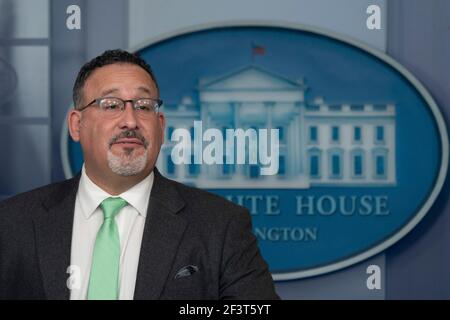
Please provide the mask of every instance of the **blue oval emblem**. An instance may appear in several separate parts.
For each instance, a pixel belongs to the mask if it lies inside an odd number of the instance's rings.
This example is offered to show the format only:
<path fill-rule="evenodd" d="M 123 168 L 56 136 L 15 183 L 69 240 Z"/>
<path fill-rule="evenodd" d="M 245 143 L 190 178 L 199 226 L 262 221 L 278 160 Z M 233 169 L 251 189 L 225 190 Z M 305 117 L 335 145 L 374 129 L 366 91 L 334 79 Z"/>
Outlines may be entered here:
<path fill-rule="evenodd" d="M 166 142 L 161 151 L 157 166 L 166 177 L 206 189 L 247 207 L 252 215 L 254 232 L 275 280 L 287 280 L 321 274 L 349 266 L 381 252 L 404 236 L 424 217 L 436 198 L 444 182 L 448 161 L 448 140 L 445 124 L 438 108 L 428 92 L 413 75 L 387 55 L 353 41 L 314 30 L 298 29 L 275 26 L 226 26 L 178 34 L 156 41 L 138 51 L 155 71 L 165 103 L 163 110 L 167 119 Z M 224 160 L 224 164 L 175 164 L 170 154 L 176 144 L 170 139 L 177 128 L 185 128 L 190 132 L 193 144 L 197 141 L 209 144 L 200 133 L 213 127 L 224 133 L 230 129 L 278 129 L 279 141 L 277 175 L 263 175 L 262 163 L 235 164 Z M 66 175 L 70 176 L 81 168 L 82 156 L 79 146 L 70 140 L 65 129 L 62 140 Z"/>

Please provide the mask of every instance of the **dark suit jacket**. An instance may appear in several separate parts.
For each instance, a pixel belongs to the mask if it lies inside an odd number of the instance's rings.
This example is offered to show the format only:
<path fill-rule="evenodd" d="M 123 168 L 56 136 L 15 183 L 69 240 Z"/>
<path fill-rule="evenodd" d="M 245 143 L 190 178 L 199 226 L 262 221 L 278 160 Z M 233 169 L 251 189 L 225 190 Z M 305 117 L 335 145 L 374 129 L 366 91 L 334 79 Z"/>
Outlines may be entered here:
<path fill-rule="evenodd" d="M 251 231 L 251 219 L 246 209 L 207 192 L 166 179 L 156 169 L 142 241 L 134 298 L 139 299 L 277 299 L 269 269 L 259 252 L 256 239 Z M 18 195 L 0 202 L 0 299 L 69 299 L 70 293 L 66 283 L 70 275 L 66 272 L 70 264 L 72 231 L 75 201 L 80 175 L 74 178 Z"/>

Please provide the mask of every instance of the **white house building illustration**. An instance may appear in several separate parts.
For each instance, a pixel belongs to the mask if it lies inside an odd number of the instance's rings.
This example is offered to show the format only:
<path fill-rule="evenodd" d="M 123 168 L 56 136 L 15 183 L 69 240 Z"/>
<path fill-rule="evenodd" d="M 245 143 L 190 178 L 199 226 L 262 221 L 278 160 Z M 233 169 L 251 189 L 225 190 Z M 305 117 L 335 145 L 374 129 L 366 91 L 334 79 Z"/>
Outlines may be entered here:
<path fill-rule="evenodd" d="M 395 131 L 395 105 L 391 103 L 387 104 L 368 103 L 351 103 L 329 104 L 320 97 L 310 104 L 305 101 L 306 86 L 303 80 L 294 81 L 252 65 L 219 77 L 199 79 L 196 97 L 186 96 L 177 105 L 164 105 L 163 110 L 167 118 L 166 138 L 156 165 L 166 175 L 181 182 L 204 188 L 306 188 L 313 186 L 387 186 L 396 184 Z M 267 176 L 260 175 L 259 166 L 250 164 L 230 164 L 200 165 L 196 164 L 174 165 L 171 158 L 171 151 L 174 145 L 170 138 L 175 128 L 183 128 L 193 131 L 194 121 L 201 120 L 205 128 L 217 128 L 221 130 L 240 128 L 269 129 L 274 128 L 279 129 L 279 170 L 277 175 Z"/>

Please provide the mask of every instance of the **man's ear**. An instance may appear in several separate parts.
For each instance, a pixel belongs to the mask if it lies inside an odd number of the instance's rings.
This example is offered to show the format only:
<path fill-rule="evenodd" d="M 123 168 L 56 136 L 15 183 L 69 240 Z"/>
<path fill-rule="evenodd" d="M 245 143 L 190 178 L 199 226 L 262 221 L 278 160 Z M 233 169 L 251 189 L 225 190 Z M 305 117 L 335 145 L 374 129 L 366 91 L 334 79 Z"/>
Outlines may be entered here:
<path fill-rule="evenodd" d="M 158 115 L 158 120 L 159 120 L 162 132 L 161 133 L 161 144 L 165 143 L 164 142 L 165 132 L 165 128 L 166 124 L 165 121 L 165 117 L 163 113 L 159 112 Z M 170 137 L 169 138 L 170 140 Z"/>
<path fill-rule="evenodd" d="M 81 112 L 77 110 L 71 109 L 67 117 L 67 122 L 70 135 L 74 141 L 78 142 L 80 139 L 81 118 Z"/>

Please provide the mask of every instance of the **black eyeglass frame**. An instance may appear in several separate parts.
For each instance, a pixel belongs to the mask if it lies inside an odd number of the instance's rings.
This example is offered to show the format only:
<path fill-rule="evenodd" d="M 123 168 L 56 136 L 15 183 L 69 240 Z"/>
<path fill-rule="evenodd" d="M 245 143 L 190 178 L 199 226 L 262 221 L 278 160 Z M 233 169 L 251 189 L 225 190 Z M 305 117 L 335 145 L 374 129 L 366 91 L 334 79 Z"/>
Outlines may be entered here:
<path fill-rule="evenodd" d="M 162 105 L 164 100 L 152 98 L 140 98 L 124 100 L 120 98 L 116 97 L 103 97 L 92 100 L 91 102 L 84 106 L 80 108 L 79 108 L 75 110 L 82 111 L 92 105 L 96 104 L 100 107 L 100 101 L 106 99 L 118 99 L 118 100 L 123 102 L 124 108 L 124 109 L 120 111 L 122 112 L 125 110 L 126 104 L 127 102 L 131 102 L 134 110 L 135 109 L 135 105 L 137 101 L 147 99 L 147 100 L 151 100 L 157 102 L 158 106 L 159 107 L 155 108 L 155 113 L 159 113 L 159 109 Z"/>

